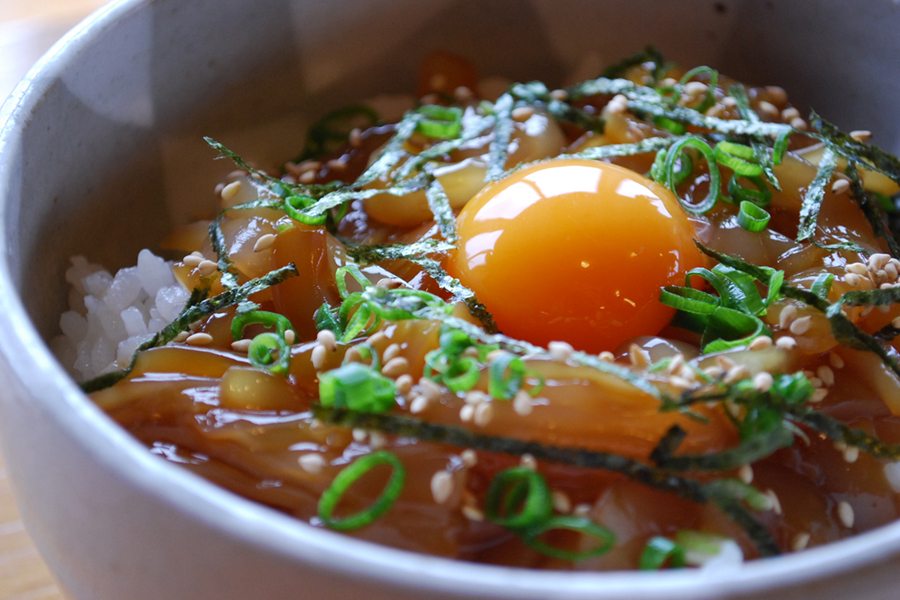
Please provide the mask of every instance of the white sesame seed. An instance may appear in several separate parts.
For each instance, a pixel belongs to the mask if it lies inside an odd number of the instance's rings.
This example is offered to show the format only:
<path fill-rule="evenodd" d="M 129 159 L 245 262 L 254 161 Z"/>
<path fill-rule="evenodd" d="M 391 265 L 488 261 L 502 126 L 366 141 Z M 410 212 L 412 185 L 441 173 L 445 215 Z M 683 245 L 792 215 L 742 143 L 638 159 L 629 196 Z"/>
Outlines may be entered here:
<path fill-rule="evenodd" d="M 749 465 L 743 465 L 739 468 L 738 473 L 739 479 L 744 483 L 748 485 L 751 484 L 754 478 L 754 473 L 752 467 Z"/>
<path fill-rule="evenodd" d="M 559 89 L 551 91 L 550 95 L 552 98 L 563 102 L 568 100 L 569 95 L 565 90 Z"/>
<path fill-rule="evenodd" d="M 362 144 L 361 132 L 360 128 L 353 128 L 350 132 L 348 137 L 350 144 L 353 148 L 359 148 Z"/>
<path fill-rule="evenodd" d="M 354 362 L 361 363 L 363 362 L 363 358 L 362 354 L 358 348 L 354 346 L 349 348 L 345 354 L 344 358 L 345 362 Z"/>
<path fill-rule="evenodd" d="M 770 489 L 766 491 L 766 495 L 769 497 L 771 505 L 771 510 L 777 515 L 783 514 L 783 510 L 778 495 L 772 490 Z"/>
<path fill-rule="evenodd" d="M 868 265 L 860 262 L 854 262 L 856 263 L 851 263 L 846 266 L 846 271 L 865 277 L 867 277 L 869 273 Z"/>
<path fill-rule="evenodd" d="M 392 290 L 393 289 L 397 289 L 404 286 L 402 281 L 398 279 L 390 278 L 382 278 L 376 282 L 376 287 Z"/>
<path fill-rule="evenodd" d="M 706 110 L 705 115 L 712 117 L 720 117 L 724 115 L 726 110 L 724 106 L 720 103 L 716 103 Z"/>
<path fill-rule="evenodd" d="M 425 377 L 419 378 L 418 384 L 421 394 L 429 400 L 438 398 L 441 394 L 442 390 L 440 386 L 432 380 Z"/>
<path fill-rule="evenodd" d="M 382 374 L 388 377 L 395 378 L 408 372 L 409 368 L 409 364 L 407 359 L 403 357 L 396 357 L 385 363 L 381 371 Z"/>
<path fill-rule="evenodd" d="M 325 361 L 326 353 L 327 352 L 325 347 L 321 345 L 316 345 L 313 349 L 311 353 L 311 362 L 313 366 L 316 371 L 320 371 L 323 369 Z"/>
<path fill-rule="evenodd" d="M 419 414 L 423 412 L 427 408 L 429 401 L 426 397 L 419 395 L 413 394 L 409 409 L 411 414 Z"/>
<path fill-rule="evenodd" d="M 310 170 L 301 174 L 298 178 L 298 182 L 305 184 L 310 184 L 314 182 L 316 178 L 316 171 Z"/>
<path fill-rule="evenodd" d="M 462 422 L 467 422 L 471 421 L 474 416 L 475 410 L 475 405 L 470 404 L 466 404 L 461 408 L 459 416 Z"/>
<path fill-rule="evenodd" d="M 712 365 L 703 369 L 703 373 L 707 376 L 713 379 L 716 379 L 724 374 L 725 371 L 721 367 L 716 365 Z"/>
<path fill-rule="evenodd" d="M 848 447 L 843 453 L 843 457 L 846 462 L 851 464 L 856 462 L 858 460 L 860 453 L 859 448 L 854 446 L 855 447 Z"/>
<path fill-rule="evenodd" d="M 479 390 L 471 390 L 465 393 L 464 400 L 467 404 L 475 405 L 483 402 L 488 400 L 491 397 Z"/>
<path fill-rule="evenodd" d="M 799 117 L 791 119 L 790 126 L 795 129 L 803 131 L 807 129 L 808 125 L 806 121 Z"/>
<path fill-rule="evenodd" d="M 707 92 L 708 87 L 705 83 L 694 81 L 686 83 L 683 89 L 685 94 L 690 95 L 699 95 Z"/>
<path fill-rule="evenodd" d="M 755 338 L 749 345 L 749 349 L 754 351 L 759 350 L 766 349 L 772 347 L 773 341 L 771 337 L 764 335 L 762 335 Z"/>
<path fill-rule="evenodd" d="M 863 280 L 861 276 L 854 273 L 848 273 L 845 278 L 846 283 L 851 287 L 855 288 L 860 286 Z"/>
<path fill-rule="evenodd" d="M 227 185 L 223 188 L 221 192 L 221 196 L 223 200 L 228 201 L 232 200 L 237 193 L 240 189 L 242 185 L 240 181 L 236 181 Z"/>
<path fill-rule="evenodd" d="M 373 346 L 380 346 L 386 342 L 387 337 L 382 331 L 378 331 L 367 338 L 366 342 Z"/>
<path fill-rule="evenodd" d="M 895 328 L 896 328 L 900 329 L 900 317 L 897 317 L 891 321 L 891 325 Z"/>
<path fill-rule="evenodd" d="M 815 376 L 807 376 L 808 379 L 810 383 L 814 388 L 818 388 L 823 387 L 823 383 L 822 380 Z"/>
<path fill-rule="evenodd" d="M 854 130 L 849 133 L 849 136 L 855 140 L 860 142 L 868 140 L 872 137 L 872 132 L 867 130 Z"/>
<path fill-rule="evenodd" d="M 203 259 L 197 267 L 198 273 L 202 276 L 208 276 L 217 271 L 218 266 L 215 262 L 208 260 Z"/>
<path fill-rule="evenodd" d="M 779 324 L 782 329 L 787 329 L 797 317 L 798 311 L 797 307 L 793 305 L 789 305 L 784 307 L 779 316 Z"/>
<path fill-rule="evenodd" d="M 798 318 L 792 322 L 789 328 L 791 332 L 795 335 L 802 335 L 806 333 L 810 328 L 812 320 L 811 316 L 808 315 L 803 317 Z"/>
<path fill-rule="evenodd" d="M 874 309 L 874 306 L 867 306 L 861 311 L 860 315 L 861 317 L 865 317 L 872 313 Z"/>
<path fill-rule="evenodd" d="M 252 340 L 248 339 L 241 339 L 243 340 L 238 340 L 231 343 L 231 347 L 233 351 L 241 353 L 247 353 L 251 344 L 252 344 Z"/>
<path fill-rule="evenodd" d="M 870 256 L 868 262 L 868 268 L 870 272 L 875 271 L 881 270 L 890 261 L 891 257 L 890 255 L 883 253 L 875 253 Z"/>
<path fill-rule="evenodd" d="M 800 111 L 794 107 L 790 107 L 783 110 L 781 113 L 782 120 L 785 122 L 791 122 L 793 119 L 802 117 Z"/>
<path fill-rule="evenodd" d="M 573 515 L 581 517 L 587 516 L 591 511 L 591 505 L 584 503 L 580 503 L 574 507 L 573 511 Z"/>
<path fill-rule="evenodd" d="M 551 492 L 552 504 L 555 510 L 560 513 L 566 514 L 572 511 L 572 506 L 571 500 L 566 492 L 559 490 L 555 490 Z"/>
<path fill-rule="evenodd" d="M 352 431 L 352 436 L 353 440 L 359 443 L 365 442 L 368 436 L 368 432 L 364 429 L 360 428 L 354 428 Z"/>
<path fill-rule="evenodd" d="M 838 502 L 837 508 L 838 516 L 843 526 L 847 528 L 852 528 L 855 520 L 855 514 L 851 505 L 845 501 Z"/>
<path fill-rule="evenodd" d="M 766 86 L 765 89 L 766 92 L 772 102 L 778 105 L 784 105 L 787 101 L 788 97 L 786 91 L 782 88 L 778 86 Z"/>
<path fill-rule="evenodd" d="M 567 361 L 572 355 L 574 351 L 573 347 L 565 341 L 553 341 L 549 343 L 548 348 L 549 353 L 554 360 L 561 362 Z"/>
<path fill-rule="evenodd" d="M 532 470 L 536 470 L 537 466 L 536 458 L 530 454 L 526 453 L 526 454 L 521 455 L 520 462 L 521 466 L 527 469 Z"/>
<path fill-rule="evenodd" d="M 223 183 L 218 183 L 214 188 L 214 194 L 217 196 L 221 196 L 221 193 L 225 186 L 225 184 Z"/>
<path fill-rule="evenodd" d="M 679 376 L 670 376 L 669 380 L 669 384 L 677 388 L 684 389 L 692 388 L 693 382 Z"/>
<path fill-rule="evenodd" d="M 674 87 L 678 82 L 679 81 L 675 79 L 670 77 L 666 77 L 660 82 L 663 87 Z"/>
<path fill-rule="evenodd" d="M 673 356 L 670 361 L 665 370 L 669 373 L 674 373 L 680 371 L 682 366 L 684 365 L 684 356 L 680 353 Z"/>
<path fill-rule="evenodd" d="M 824 400 L 828 393 L 828 388 L 820 388 L 815 390 L 815 391 L 810 398 L 808 402 L 814 403 L 818 403 Z"/>
<path fill-rule="evenodd" d="M 468 519 L 472 521 L 480 522 L 484 520 L 484 516 L 483 512 L 479 509 L 473 506 L 466 505 L 461 508 L 462 514 Z"/>
<path fill-rule="evenodd" d="M 182 263 L 186 266 L 192 268 L 196 268 L 202 262 L 203 258 L 192 254 L 192 255 L 185 256 L 182 260 Z"/>
<path fill-rule="evenodd" d="M 829 361 L 832 367 L 836 369 L 840 369 L 845 366 L 845 362 L 842 357 L 838 354 L 833 352 L 829 354 Z"/>
<path fill-rule="evenodd" d="M 413 380 L 411 376 L 407 374 L 403 374 L 396 379 L 395 383 L 395 387 L 398 393 L 405 396 L 411 391 L 413 384 Z"/>
<path fill-rule="evenodd" d="M 336 337 L 333 331 L 328 329 L 323 329 L 317 333 L 317 342 L 327 350 L 332 352 L 336 350 Z"/>
<path fill-rule="evenodd" d="M 606 351 L 601 351 L 598 356 L 599 360 L 606 362 L 614 362 L 615 358 L 612 352 Z"/>
<path fill-rule="evenodd" d="M 270 249 L 273 245 L 276 240 L 276 236 L 273 234 L 265 234 L 257 239 L 254 245 L 253 252 L 261 252 Z"/>
<path fill-rule="evenodd" d="M 637 368 L 642 369 L 646 368 L 650 363 L 649 354 L 639 346 L 636 344 L 631 344 L 629 348 L 629 358 L 632 365 Z"/>
<path fill-rule="evenodd" d="M 473 99 L 474 95 L 473 91 L 469 88 L 465 86 L 458 86 L 453 93 L 457 100 L 466 100 Z"/>
<path fill-rule="evenodd" d="M 737 365 L 731 368 L 727 371 L 724 382 L 727 384 L 733 383 L 739 380 L 745 379 L 749 377 L 750 373 L 746 366 L 742 365 Z"/>
<path fill-rule="evenodd" d="M 890 262 L 884 266 L 883 270 L 885 274 L 887 279 L 892 282 L 896 282 L 900 273 L 897 267 L 892 263 Z"/>
<path fill-rule="evenodd" d="M 298 462 L 301 468 L 307 472 L 313 474 L 317 474 L 321 472 L 325 462 L 324 458 L 319 453 L 307 453 L 298 457 Z"/>
<path fill-rule="evenodd" d="M 369 445 L 374 449 L 381 449 L 385 447 L 387 443 L 387 438 L 382 432 L 378 431 L 372 431 L 369 435 Z"/>
<path fill-rule="evenodd" d="M 492 420 L 494 413 L 494 407 L 492 402 L 483 402 L 476 405 L 474 416 L 474 424 L 479 427 L 484 427 Z"/>
<path fill-rule="evenodd" d="M 764 371 L 756 374 L 753 378 L 753 385 L 755 389 L 761 392 L 767 392 L 772 386 L 774 382 L 772 375 L 769 373 Z"/>
<path fill-rule="evenodd" d="M 186 331 L 181 331 L 183 332 L 178 333 L 174 339 L 172 340 L 175 342 L 182 343 L 186 341 L 190 334 L 190 333 Z"/>
<path fill-rule="evenodd" d="M 836 180 L 832 185 L 831 190 L 833 194 L 844 194 L 848 191 L 850 187 L 850 183 L 845 179 L 840 178 Z"/>
<path fill-rule="evenodd" d="M 347 163 L 343 159 L 337 158 L 339 159 L 334 159 L 327 161 L 326 165 L 330 169 L 334 171 L 342 171 L 346 169 Z"/>
<path fill-rule="evenodd" d="M 833 386 L 835 382 L 835 378 L 833 370 L 829 366 L 823 365 L 816 370 L 817 375 L 822 381 L 825 385 L 829 386 Z"/>
<path fill-rule="evenodd" d="M 463 465 L 469 468 L 473 467 L 477 464 L 478 460 L 477 454 L 474 450 L 470 449 L 465 449 L 460 455 Z"/>
<path fill-rule="evenodd" d="M 435 473 L 432 478 L 430 484 L 431 491 L 434 499 L 437 504 L 443 504 L 451 497 L 454 488 L 452 474 L 445 470 L 440 470 Z"/>
<path fill-rule="evenodd" d="M 806 532 L 802 532 L 795 535 L 792 540 L 791 545 L 792 551 L 797 552 L 801 551 L 807 548 L 808 545 L 811 538 L 810 534 Z"/>
<path fill-rule="evenodd" d="M 526 416 L 532 412 L 533 408 L 530 394 L 523 390 L 519 390 L 515 395 L 513 402 L 514 411 L 521 416 Z"/>
<path fill-rule="evenodd" d="M 759 110 L 768 116 L 773 118 L 779 116 L 780 112 L 778 108 L 773 104 L 769 102 L 765 101 L 759 101 L 758 106 Z"/>
<path fill-rule="evenodd" d="M 322 166 L 322 162 L 309 160 L 301 163 L 297 166 L 297 170 L 299 174 L 310 172 L 316 172 L 320 170 Z"/>
<path fill-rule="evenodd" d="M 735 108 L 738 104 L 737 100 L 733 97 L 727 96 L 722 99 L 722 103 L 725 107 L 730 108 Z"/>
<path fill-rule="evenodd" d="M 202 332 L 191 334 L 185 341 L 188 345 L 197 346 L 205 346 L 211 344 L 213 340 L 213 338 L 210 334 Z"/>
<path fill-rule="evenodd" d="M 724 355 L 718 355 L 717 358 L 717 362 L 722 369 L 727 372 L 730 369 L 738 365 L 737 363 L 728 357 Z"/>
<path fill-rule="evenodd" d="M 518 122 L 522 122 L 526 121 L 534 115 L 534 108 L 529 106 L 523 106 L 513 109 L 510 114 L 513 120 Z"/>
<path fill-rule="evenodd" d="M 388 362 L 399 355 L 401 351 L 401 347 L 398 343 L 393 343 L 387 347 L 384 351 L 382 355 L 382 359 L 384 362 Z"/>

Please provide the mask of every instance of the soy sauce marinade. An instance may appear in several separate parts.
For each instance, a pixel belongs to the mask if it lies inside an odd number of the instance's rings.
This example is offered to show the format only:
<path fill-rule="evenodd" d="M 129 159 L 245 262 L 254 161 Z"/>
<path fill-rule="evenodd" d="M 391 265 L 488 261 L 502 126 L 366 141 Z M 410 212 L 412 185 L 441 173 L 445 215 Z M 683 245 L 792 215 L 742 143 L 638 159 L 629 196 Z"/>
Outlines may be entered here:
<path fill-rule="evenodd" d="M 804 121 L 780 88 L 747 88 L 704 66 L 684 73 L 649 48 L 592 80 L 553 92 L 540 83 L 516 84 L 493 102 L 477 98 L 474 68 L 445 54 L 430 58 L 423 68 L 420 101 L 397 123 L 384 123 L 367 107 L 340 108 L 312 127 L 302 157 L 274 175 L 252 168 L 228 149 L 209 141 L 240 167 L 219 190 L 223 211 L 214 221 L 173 233 L 163 245 L 187 253 L 175 273 L 194 293 L 183 315 L 142 347 L 130 367 L 83 384 L 98 404 L 155 452 L 235 492 L 306 521 L 399 548 L 494 564 L 571 569 L 665 568 L 802 550 L 879 526 L 896 518 L 896 459 L 900 454 L 900 372 L 893 344 L 900 322 L 897 246 L 884 224 L 900 179 L 900 162 L 865 142 L 867 132 L 842 133 L 814 114 Z"/>

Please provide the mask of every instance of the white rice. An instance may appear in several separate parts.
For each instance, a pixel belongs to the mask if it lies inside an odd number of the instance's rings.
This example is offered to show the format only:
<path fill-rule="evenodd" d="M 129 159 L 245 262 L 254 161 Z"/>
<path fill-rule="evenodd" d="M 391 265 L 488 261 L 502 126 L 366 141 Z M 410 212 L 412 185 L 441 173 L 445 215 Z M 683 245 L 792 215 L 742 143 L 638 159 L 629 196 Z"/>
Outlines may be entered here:
<path fill-rule="evenodd" d="M 68 368 L 73 377 L 80 381 L 90 379 L 108 371 L 128 366 L 136 348 L 179 315 L 191 294 L 174 276 L 171 265 L 145 248 L 138 255 L 137 266 L 120 269 L 114 276 L 99 265 L 89 263 L 82 255 L 71 258 L 72 265 L 66 272 L 66 280 L 70 284 L 69 309 L 59 317 L 61 334 L 52 340 L 51 347 L 62 364 Z"/>

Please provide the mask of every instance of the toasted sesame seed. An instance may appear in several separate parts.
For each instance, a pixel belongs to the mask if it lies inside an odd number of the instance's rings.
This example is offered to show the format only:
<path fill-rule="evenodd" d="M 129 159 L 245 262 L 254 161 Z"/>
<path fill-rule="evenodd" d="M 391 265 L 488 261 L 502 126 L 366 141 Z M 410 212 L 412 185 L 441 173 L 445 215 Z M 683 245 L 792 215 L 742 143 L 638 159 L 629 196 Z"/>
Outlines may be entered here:
<path fill-rule="evenodd" d="M 461 509 L 462 514 L 469 520 L 479 522 L 484 521 L 484 515 L 482 511 L 474 506 L 464 505 Z"/>
<path fill-rule="evenodd" d="M 429 401 L 426 397 L 421 395 L 413 394 L 411 397 L 410 408 L 409 406 L 410 413 L 415 414 L 419 414 L 423 412 L 427 408 Z"/>
<path fill-rule="evenodd" d="M 352 436 L 353 440 L 359 443 L 365 442 L 368 436 L 368 432 L 364 429 L 360 428 L 354 428 L 352 431 Z"/>
<path fill-rule="evenodd" d="M 632 365 L 637 368 L 643 369 L 649 366 L 650 362 L 650 358 L 648 353 L 636 344 L 631 344 L 629 348 L 629 358 Z"/>
<path fill-rule="evenodd" d="M 869 273 L 868 265 L 858 262 L 848 264 L 845 268 L 850 273 L 856 274 L 860 276 L 867 277 Z"/>
<path fill-rule="evenodd" d="M 845 501 L 840 501 L 837 506 L 838 517 L 844 527 L 848 528 L 852 528 L 855 520 L 855 514 L 851 505 Z"/>
<path fill-rule="evenodd" d="M 833 194 L 844 194 L 848 191 L 850 187 L 850 183 L 846 179 L 840 178 L 835 181 L 832 185 L 831 190 Z"/>
<path fill-rule="evenodd" d="M 818 403 L 824 400 L 828 393 L 828 388 L 818 388 L 812 395 L 809 400 L 809 402 L 814 403 Z"/>
<path fill-rule="evenodd" d="M 781 312 L 779 316 L 779 324 L 782 329 L 787 329 L 797 317 L 798 311 L 797 307 L 793 305 L 786 305 Z"/>
<path fill-rule="evenodd" d="M 806 377 L 814 388 L 818 388 L 823 387 L 823 383 L 822 380 L 815 376 L 810 375 Z"/>
<path fill-rule="evenodd" d="M 724 355 L 720 355 L 716 357 L 718 365 L 726 372 L 737 365 L 735 361 Z"/>
<path fill-rule="evenodd" d="M 568 100 L 569 95 L 565 90 L 559 89 L 551 91 L 550 95 L 553 99 L 564 102 L 564 101 Z"/>
<path fill-rule="evenodd" d="M 186 341 L 190 334 L 190 333 L 186 331 L 181 331 L 183 332 L 178 333 L 173 340 L 175 342 L 182 343 Z"/>
<path fill-rule="evenodd" d="M 812 320 L 811 316 L 808 315 L 803 317 L 798 318 L 792 322 L 789 328 L 791 332 L 795 335 L 802 335 L 807 332 L 810 328 Z"/>
<path fill-rule="evenodd" d="M 573 347 L 569 343 L 562 341 L 551 341 L 548 346 L 548 351 L 553 359 L 560 362 L 565 362 L 571 357 L 574 351 Z"/>
<path fill-rule="evenodd" d="M 683 89 L 685 94 L 690 95 L 699 95 L 707 92 L 708 88 L 709 89 L 707 85 L 701 82 L 692 81 L 687 83 L 686 83 Z"/>
<path fill-rule="evenodd" d="M 478 460 L 477 454 L 474 450 L 470 449 L 465 449 L 460 455 L 463 465 L 469 468 L 473 467 L 477 464 Z"/>
<path fill-rule="evenodd" d="M 733 108 L 737 107 L 738 103 L 736 99 L 730 96 L 727 96 L 722 99 L 722 105 L 728 108 Z"/>
<path fill-rule="evenodd" d="M 532 470 L 536 470 L 537 466 L 536 460 L 533 455 L 527 453 L 520 456 L 520 463 L 522 467 Z"/>
<path fill-rule="evenodd" d="M 668 373 L 674 373 L 680 370 L 684 363 L 684 356 L 680 353 L 673 356 L 670 361 L 666 368 Z"/>
<path fill-rule="evenodd" d="M 867 306 L 861 311 L 860 315 L 861 317 L 865 317 L 872 313 L 874 309 L 874 306 Z"/>
<path fill-rule="evenodd" d="M 314 182 L 316 178 L 316 171 L 310 170 L 303 173 L 298 177 L 298 181 L 303 184 L 310 184 Z"/>
<path fill-rule="evenodd" d="M 301 468 L 307 472 L 313 474 L 317 474 L 321 472 L 325 464 L 324 458 L 319 453 L 307 453 L 298 457 L 298 462 Z"/>
<path fill-rule="evenodd" d="M 846 283 L 851 287 L 855 288 L 860 286 L 863 280 L 861 276 L 854 273 L 848 273 L 845 278 Z"/>
<path fill-rule="evenodd" d="M 399 355 L 401 351 L 401 347 L 398 343 L 393 343 L 387 347 L 384 351 L 382 355 L 382 359 L 384 362 L 388 362 Z"/>
<path fill-rule="evenodd" d="M 484 427 L 493 419 L 494 411 L 494 406 L 492 402 L 482 402 L 475 407 L 474 420 L 475 425 L 479 427 Z"/>
<path fill-rule="evenodd" d="M 623 98 L 621 99 L 617 96 L 612 99 L 605 107 L 605 111 L 611 114 L 621 114 L 625 113 L 628 109 L 627 105 L 627 101 Z"/>
<path fill-rule="evenodd" d="M 565 514 L 571 512 L 572 508 L 571 500 L 566 492 L 559 490 L 555 490 L 551 492 L 552 506 L 557 512 Z"/>
<path fill-rule="evenodd" d="M 209 334 L 204 332 L 199 332 L 190 335 L 185 341 L 188 345 L 197 346 L 205 346 L 211 344 L 214 338 Z"/>
<path fill-rule="evenodd" d="M 252 340 L 248 339 L 241 339 L 243 340 L 238 340 L 231 343 L 231 347 L 233 351 L 243 353 L 247 353 L 251 344 L 252 344 Z"/>
<path fill-rule="evenodd" d="M 405 396 L 411 391 L 413 384 L 413 380 L 411 376 L 407 374 L 404 374 L 396 378 L 395 387 L 398 393 Z"/>
<path fill-rule="evenodd" d="M 208 276 L 212 274 L 218 270 L 218 266 L 216 262 L 203 259 L 196 268 L 201 276 Z"/>
<path fill-rule="evenodd" d="M 802 532 L 795 535 L 792 540 L 791 545 L 792 551 L 797 552 L 801 551 L 807 548 L 811 537 L 810 533 Z"/>
<path fill-rule="evenodd" d="M 855 130 L 850 132 L 849 131 L 849 136 L 855 140 L 862 142 L 867 140 L 872 137 L 872 132 L 867 130 Z"/>
<path fill-rule="evenodd" d="M 354 148 L 359 148 L 362 143 L 361 132 L 360 128 L 353 128 L 350 132 L 348 138 L 350 145 Z"/>
<path fill-rule="evenodd" d="M 897 281 L 900 271 L 893 263 L 889 262 L 889 263 L 885 265 L 883 270 L 888 280 L 893 282 Z"/>
<path fill-rule="evenodd" d="M 259 237 L 256 241 L 254 245 L 253 252 L 261 252 L 270 249 L 273 245 L 276 240 L 276 236 L 270 233 Z"/>
<path fill-rule="evenodd" d="M 670 376 L 668 382 L 673 386 L 682 389 L 688 389 L 693 386 L 693 382 L 679 376 Z"/>
<path fill-rule="evenodd" d="M 324 329 L 317 333 L 317 342 L 327 350 L 333 352 L 337 349 L 336 340 L 336 336 L 332 330 Z"/>
<path fill-rule="evenodd" d="M 678 82 L 679 81 L 675 79 L 670 77 L 666 77 L 659 83 L 664 87 L 674 87 Z"/>
<path fill-rule="evenodd" d="M 323 345 L 318 345 L 313 348 L 311 355 L 311 362 L 313 366 L 316 371 L 321 371 L 324 366 L 326 353 L 326 349 Z"/>
<path fill-rule="evenodd" d="M 440 470 L 435 473 L 432 478 L 430 484 L 431 491 L 434 499 L 437 504 L 443 504 L 451 497 L 454 488 L 452 474 L 445 470 Z"/>
<path fill-rule="evenodd" d="M 397 377 L 408 372 L 409 368 L 409 364 L 407 359 L 403 357 L 395 357 L 385 363 L 381 371 L 383 375 L 393 378 Z"/>
<path fill-rule="evenodd" d="M 766 495 L 769 497 L 770 501 L 771 510 L 777 515 L 783 514 L 783 510 L 778 495 L 772 490 L 770 489 L 766 491 Z"/>
<path fill-rule="evenodd" d="M 725 383 L 728 384 L 733 383 L 739 380 L 746 379 L 751 374 L 745 365 L 736 365 L 728 370 L 725 377 Z"/>
<path fill-rule="evenodd" d="M 430 400 L 438 398 L 441 394 L 442 390 L 440 386 L 432 380 L 425 377 L 423 377 L 418 380 L 418 385 L 423 396 L 424 396 Z"/>
<path fill-rule="evenodd" d="M 223 200 L 228 201 L 232 200 L 237 193 L 240 189 L 242 185 L 240 181 L 235 181 L 230 183 L 223 188 L 221 192 L 221 196 Z"/>
<path fill-rule="evenodd" d="M 829 354 L 829 361 L 832 367 L 836 369 L 840 369 L 845 366 L 845 362 L 842 357 L 838 354 L 833 352 Z"/>
<path fill-rule="evenodd" d="M 599 360 L 606 362 L 614 362 L 615 358 L 614 353 L 607 351 L 601 351 L 598 356 Z"/>
<path fill-rule="evenodd" d="M 713 379 L 716 379 L 724 374 L 724 369 L 717 365 L 711 365 L 713 366 L 706 367 L 702 369 L 703 373 L 707 376 Z"/>
<path fill-rule="evenodd" d="M 757 337 L 750 343 L 749 348 L 751 350 L 760 350 L 770 348 L 773 344 L 773 339 L 766 335 L 762 335 Z"/>
<path fill-rule="evenodd" d="M 474 416 L 475 410 L 475 405 L 471 404 L 465 404 L 460 410 L 459 417 L 462 422 L 468 422 L 472 420 Z"/>
<path fill-rule="evenodd" d="M 778 108 L 773 104 L 769 102 L 765 101 L 759 101 L 758 106 L 759 110 L 768 116 L 772 118 L 780 116 L 780 112 Z"/>
<path fill-rule="evenodd" d="M 580 503 L 573 508 L 573 515 L 581 517 L 587 516 L 591 511 L 591 505 L 586 503 Z"/>
<path fill-rule="evenodd" d="M 809 127 L 806 121 L 800 117 L 794 117 L 789 123 L 791 127 L 798 130 L 804 131 Z"/>
<path fill-rule="evenodd" d="M 877 271 L 882 269 L 885 265 L 889 263 L 891 256 L 887 254 L 883 253 L 875 253 L 870 256 L 868 262 L 868 267 L 869 271 Z"/>
<path fill-rule="evenodd" d="M 387 289 L 397 289 L 404 286 L 402 281 L 398 279 L 390 278 L 383 278 L 376 282 L 376 287 Z"/>
<path fill-rule="evenodd" d="M 458 86 L 453 93 L 457 100 L 466 100 L 473 99 L 474 95 L 473 91 L 469 88 L 465 86 Z"/>
<path fill-rule="evenodd" d="M 514 411 L 521 416 L 526 416 L 532 412 L 533 408 L 530 394 L 523 390 L 519 390 L 515 395 L 513 402 Z"/>
<path fill-rule="evenodd" d="M 860 451 L 858 447 L 852 446 L 854 447 L 848 447 L 843 453 L 843 457 L 846 462 L 851 464 L 856 462 L 859 459 Z"/>
<path fill-rule="evenodd" d="M 294 344 L 296 340 L 296 335 L 294 331 L 289 329 L 284 332 L 284 340 L 289 346 Z"/>
<path fill-rule="evenodd" d="M 766 86 L 765 90 L 770 100 L 775 104 L 780 105 L 784 105 L 787 101 L 788 97 L 786 91 L 779 86 Z"/>
<path fill-rule="evenodd" d="M 755 389 L 761 392 L 766 392 L 770 390 L 774 382 L 773 376 L 769 373 L 764 371 L 756 374 L 753 378 L 753 385 Z"/>
<path fill-rule="evenodd" d="M 722 104 L 716 103 L 706 110 L 705 115 L 712 117 L 720 117 L 724 115 L 726 110 Z"/>
<path fill-rule="evenodd" d="M 744 483 L 748 485 L 751 484 L 754 478 L 754 473 L 752 467 L 749 465 L 743 465 L 739 468 L 738 473 L 739 479 Z"/>
<path fill-rule="evenodd" d="M 347 165 L 346 161 L 340 158 L 327 161 L 326 166 L 330 169 L 334 171 L 342 171 L 346 169 Z"/>
<path fill-rule="evenodd" d="M 479 390 L 471 390 L 466 393 L 464 397 L 464 401 L 468 404 L 476 405 L 489 400 L 490 396 Z"/>
<path fill-rule="evenodd" d="M 524 106 L 515 108 L 511 112 L 511 117 L 514 121 L 521 122 L 527 121 L 529 119 L 534 115 L 534 108 L 529 106 Z"/>
<path fill-rule="evenodd" d="M 823 365 L 816 370 L 817 375 L 822 381 L 825 385 L 829 386 L 833 386 L 835 382 L 835 378 L 833 370 L 829 366 Z"/>
<path fill-rule="evenodd" d="M 192 268 L 196 268 L 204 259 L 193 254 L 185 256 L 182 260 L 182 263 L 186 266 Z"/>
<path fill-rule="evenodd" d="M 345 354 L 344 358 L 345 362 L 356 362 L 361 363 L 363 362 L 363 358 L 362 354 L 358 348 L 354 346 L 349 348 Z"/>

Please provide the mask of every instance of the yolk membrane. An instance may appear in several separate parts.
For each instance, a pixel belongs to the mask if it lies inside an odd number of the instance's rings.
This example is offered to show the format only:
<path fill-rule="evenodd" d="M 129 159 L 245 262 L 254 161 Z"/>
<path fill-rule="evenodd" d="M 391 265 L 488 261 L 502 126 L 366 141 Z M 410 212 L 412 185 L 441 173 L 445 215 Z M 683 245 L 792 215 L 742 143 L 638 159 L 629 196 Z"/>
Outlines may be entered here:
<path fill-rule="evenodd" d="M 559 160 L 523 169 L 481 190 L 458 215 L 459 249 L 447 259 L 446 269 L 474 292 L 492 313 L 502 333 L 543 346 L 560 339 L 583 351 L 611 350 L 630 337 L 655 334 L 670 321 L 675 311 L 658 301 L 661 286 L 683 285 L 686 271 L 706 264 L 693 242 L 694 232 L 673 194 L 663 186 L 617 165 L 585 160 Z"/>

